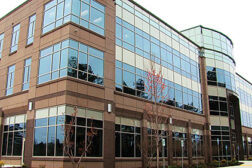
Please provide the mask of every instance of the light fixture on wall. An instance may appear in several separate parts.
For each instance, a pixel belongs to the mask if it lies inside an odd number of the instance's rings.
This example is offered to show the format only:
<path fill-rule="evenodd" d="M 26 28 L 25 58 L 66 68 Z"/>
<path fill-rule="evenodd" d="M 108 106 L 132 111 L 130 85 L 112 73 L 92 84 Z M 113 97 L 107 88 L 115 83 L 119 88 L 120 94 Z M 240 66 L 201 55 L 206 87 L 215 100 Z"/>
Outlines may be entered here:
<path fill-rule="evenodd" d="M 169 119 L 169 123 L 172 124 L 172 121 L 173 123 L 171 116 Z"/>
<path fill-rule="evenodd" d="M 33 102 L 30 101 L 28 104 L 28 109 L 30 112 L 33 108 Z"/>
<path fill-rule="evenodd" d="M 108 112 L 111 113 L 112 111 L 112 105 L 110 104 L 108 104 Z"/>

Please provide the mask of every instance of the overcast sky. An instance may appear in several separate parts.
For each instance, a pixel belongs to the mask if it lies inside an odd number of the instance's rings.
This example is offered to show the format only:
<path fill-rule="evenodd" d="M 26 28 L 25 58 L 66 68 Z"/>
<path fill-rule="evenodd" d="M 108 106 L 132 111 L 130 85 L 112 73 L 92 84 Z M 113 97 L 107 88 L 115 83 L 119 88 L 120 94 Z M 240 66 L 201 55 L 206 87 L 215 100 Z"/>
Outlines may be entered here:
<path fill-rule="evenodd" d="M 183 30 L 194 26 L 201 25 L 217 30 L 225 34 L 233 40 L 234 46 L 234 56 L 236 63 L 236 71 L 252 83 L 252 53 L 250 49 L 252 50 L 252 0 L 134 0 L 144 7 L 178 30 Z M 0 4 L 0 17 L 4 16 L 7 13 L 26 0 L 1 0 Z"/>

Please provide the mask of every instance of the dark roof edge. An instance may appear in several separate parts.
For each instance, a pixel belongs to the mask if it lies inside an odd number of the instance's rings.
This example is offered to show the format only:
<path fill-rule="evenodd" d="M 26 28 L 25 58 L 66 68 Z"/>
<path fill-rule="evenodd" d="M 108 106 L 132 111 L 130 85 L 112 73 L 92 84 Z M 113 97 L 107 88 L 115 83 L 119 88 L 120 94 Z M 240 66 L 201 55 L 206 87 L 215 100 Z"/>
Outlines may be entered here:
<path fill-rule="evenodd" d="M 202 26 L 203 25 L 197 25 L 199 26 L 195 26 L 181 31 L 182 32 L 187 31 L 191 29 L 193 29 L 199 27 L 213 31 L 214 31 L 224 36 L 231 42 L 231 43 L 233 47 L 233 43 L 231 39 L 225 34 L 221 32 L 214 29 Z"/>
<path fill-rule="evenodd" d="M 143 10 L 154 17 L 167 26 L 173 30 L 186 39 L 200 49 L 201 47 L 197 44 L 184 35 L 179 31 L 175 29 L 175 28 L 168 24 L 160 18 L 145 8 L 133 0 L 127 0 L 129 1 Z"/>
<path fill-rule="evenodd" d="M 238 73 L 236 71 L 236 75 L 237 75 L 247 82 L 251 85 L 252 85 L 252 83 L 246 79 Z"/>
<path fill-rule="evenodd" d="M 25 5 L 29 2 L 33 0 L 27 0 L 21 4 L 6 14 L 2 17 L 0 18 L 0 22 L 5 18 L 17 10 Z"/>

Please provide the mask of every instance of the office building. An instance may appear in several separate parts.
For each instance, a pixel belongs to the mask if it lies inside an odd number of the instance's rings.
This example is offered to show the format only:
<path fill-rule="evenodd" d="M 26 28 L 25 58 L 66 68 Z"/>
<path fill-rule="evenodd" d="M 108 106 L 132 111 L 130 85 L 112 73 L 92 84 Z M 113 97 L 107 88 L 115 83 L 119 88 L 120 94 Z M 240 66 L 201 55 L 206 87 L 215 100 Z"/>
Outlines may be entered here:
<path fill-rule="evenodd" d="M 82 153 L 81 148 L 86 147 L 89 141 L 88 134 L 93 129 L 95 134 L 88 152 L 85 153 L 81 166 L 101 168 L 137 168 L 146 166 L 146 149 L 148 149 L 148 137 L 152 136 L 152 123 L 145 117 L 147 105 L 153 103 L 146 86 L 148 82 L 147 76 L 154 69 L 162 74 L 164 87 L 163 93 L 168 96 L 158 104 L 164 108 L 161 115 L 164 119 L 158 130 L 162 133 L 160 158 L 165 165 L 181 164 L 183 156 L 183 163 L 187 165 L 198 163 L 208 163 L 214 160 L 235 158 L 246 159 L 252 156 L 252 84 L 235 71 L 235 57 L 232 52 L 234 43 L 224 34 L 215 30 L 201 26 L 190 28 L 180 32 L 132 0 L 28 0 L 0 19 L 0 78 L 1 148 L 1 158 L 6 164 L 19 165 L 24 164 L 28 167 L 35 167 L 58 168 L 71 166 L 71 162 L 64 151 L 65 128 L 75 118 L 72 153 L 77 159 Z"/>

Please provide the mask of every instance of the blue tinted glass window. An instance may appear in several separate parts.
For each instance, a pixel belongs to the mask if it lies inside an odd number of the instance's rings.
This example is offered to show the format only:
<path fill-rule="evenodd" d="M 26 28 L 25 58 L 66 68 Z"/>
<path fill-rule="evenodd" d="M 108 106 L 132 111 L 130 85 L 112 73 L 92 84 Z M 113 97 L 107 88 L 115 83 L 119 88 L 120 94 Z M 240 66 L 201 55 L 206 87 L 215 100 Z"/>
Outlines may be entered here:
<path fill-rule="evenodd" d="M 34 151 L 33 155 L 36 156 L 46 156 L 46 142 L 47 132 L 47 128 L 45 127 L 43 128 L 35 128 L 34 143 Z"/>
<path fill-rule="evenodd" d="M 135 86 L 134 87 L 135 79 L 135 74 L 125 71 L 123 71 L 123 85 L 128 86 L 126 87 L 134 88 Z"/>
<path fill-rule="evenodd" d="M 174 63 L 175 66 L 180 68 L 181 64 L 180 62 L 180 58 L 175 55 L 173 55 L 173 59 Z"/>
<path fill-rule="evenodd" d="M 160 57 L 160 47 L 157 45 L 153 43 L 151 43 L 151 54 L 157 57 Z"/>
<path fill-rule="evenodd" d="M 52 30 L 57 27 L 61 26 L 63 24 L 71 21 L 77 24 L 93 31 L 99 34 L 104 35 L 105 19 L 105 7 L 99 3 L 93 0 L 92 1 L 82 0 L 67 0 L 63 1 L 53 1 L 46 4 L 45 7 L 43 25 L 43 34 L 48 32 Z"/>
<path fill-rule="evenodd" d="M 121 25 L 117 24 L 116 25 L 116 37 L 120 39 L 122 39 L 122 29 Z"/>
<path fill-rule="evenodd" d="M 15 65 L 13 65 L 9 67 L 8 68 L 7 80 L 6 87 L 6 96 L 11 95 L 9 94 L 13 94 L 14 79 L 15 77 Z"/>
<path fill-rule="evenodd" d="M 33 44 L 34 35 L 35 27 L 36 19 L 36 15 L 35 14 L 33 15 L 29 18 L 29 25 L 27 39 L 27 45 L 31 44 L 32 42 Z"/>
<path fill-rule="evenodd" d="M 103 67 L 104 62 L 103 59 L 105 54 L 101 51 L 85 45 L 76 41 L 72 40 L 66 40 L 62 42 L 54 45 L 54 46 L 41 50 L 40 55 L 40 62 L 39 73 L 38 84 L 43 83 L 52 80 L 57 79 L 60 77 L 64 77 L 68 75 L 72 77 L 78 78 L 83 80 L 87 80 L 94 83 L 99 84 L 103 84 L 103 76 L 104 66 Z"/>
<path fill-rule="evenodd" d="M 134 33 L 131 31 L 125 28 L 123 28 L 123 40 L 128 43 L 134 45 L 135 43 L 134 42 L 135 38 L 134 37 Z"/>
<path fill-rule="evenodd" d="M 116 83 L 122 85 L 122 70 L 118 68 L 116 68 Z"/>
<path fill-rule="evenodd" d="M 103 77 L 103 68 L 104 70 L 103 65 L 103 60 L 90 56 L 89 57 L 89 65 L 88 69 L 89 67 L 88 71 L 90 74 L 94 74 L 96 76 Z"/>
<path fill-rule="evenodd" d="M 20 24 L 17 25 L 16 24 L 13 28 L 12 33 L 12 39 L 11 43 L 10 52 L 12 53 L 16 51 L 17 51 L 18 47 L 19 36 L 20 30 Z"/>
<path fill-rule="evenodd" d="M 29 58 L 25 60 L 24 66 L 23 81 L 23 86 L 22 90 L 26 90 L 29 89 L 30 76 L 31 66 L 31 58 Z"/>
<path fill-rule="evenodd" d="M 0 34 L 0 60 L 2 56 L 3 45 L 4 39 L 4 34 Z"/>

